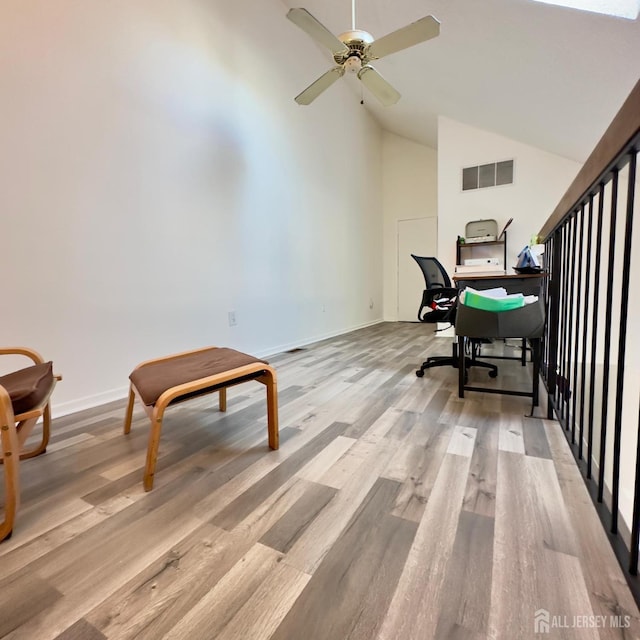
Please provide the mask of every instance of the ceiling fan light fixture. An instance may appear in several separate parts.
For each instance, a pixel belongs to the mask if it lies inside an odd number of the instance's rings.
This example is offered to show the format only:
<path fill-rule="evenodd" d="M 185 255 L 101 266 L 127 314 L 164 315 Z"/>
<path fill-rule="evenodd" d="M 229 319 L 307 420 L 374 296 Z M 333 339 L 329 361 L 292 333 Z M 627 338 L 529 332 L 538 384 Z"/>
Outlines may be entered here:
<path fill-rule="evenodd" d="M 345 61 L 344 65 L 345 71 L 352 74 L 356 74 L 360 71 L 362 67 L 362 63 L 361 59 L 357 56 L 351 56 Z"/>

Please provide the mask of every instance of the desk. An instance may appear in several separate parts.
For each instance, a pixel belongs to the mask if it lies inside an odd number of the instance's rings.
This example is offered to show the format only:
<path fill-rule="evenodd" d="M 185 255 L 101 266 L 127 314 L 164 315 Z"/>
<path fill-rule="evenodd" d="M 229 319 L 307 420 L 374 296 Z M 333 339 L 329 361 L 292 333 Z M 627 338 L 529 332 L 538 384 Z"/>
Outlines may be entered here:
<path fill-rule="evenodd" d="M 526 295 L 538 295 L 540 288 L 548 274 L 544 272 L 533 274 L 508 274 L 505 272 L 480 272 L 476 273 L 457 273 L 453 277 L 456 286 L 460 289 L 468 286 L 478 290 L 484 290 L 499 287 L 504 287 L 508 293 L 523 293 Z"/>
<path fill-rule="evenodd" d="M 484 290 L 499 287 L 504 287 L 508 293 L 520 293 L 541 296 L 541 288 L 547 275 L 546 272 L 531 274 L 509 274 L 503 272 L 459 273 L 453 277 L 457 287 L 461 289 L 468 286 L 478 290 Z M 533 377 L 531 392 L 502 389 L 483 388 L 466 385 L 466 373 L 462 361 L 459 370 L 459 397 L 464 397 L 464 391 L 478 391 L 532 397 L 532 408 L 538 405 L 538 400 L 540 356 L 540 330 L 536 329 L 529 334 L 523 329 L 524 333 L 517 335 L 518 331 L 513 331 L 515 324 L 507 334 L 503 335 L 498 331 L 486 338 L 523 338 L 523 353 L 522 358 L 516 358 L 501 356 L 482 356 L 488 358 L 512 359 L 521 360 L 523 367 L 526 363 L 526 338 L 530 339 L 532 347 Z M 458 334 L 458 352 L 464 355 L 464 344 L 465 338 L 478 338 L 473 329 L 485 332 L 484 324 L 480 321 L 476 327 L 467 327 L 469 333 Z M 544 316 L 543 310 L 539 310 L 538 320 L 543 320 Z M 471 311 L 475 314 L 480 315 L 487 312 Z M 527 313 L 521 310 L 513 310 L 518 313 Z M 521 328 L 520 319 L 516 325 Z M 518 319 L 523 316 L 515 315 Z M 459 314 L 462 307 L 458 307 Z M 506 314 L 511 312 L 501 312 Z"/>
<path fill-rule="evenodd" d="M 504 287 L 508 294 L 520 293 L 539 296 L 541 287 L 548 274 L 544 272 L 533 274 L 522 274 L 491 271 L 493 272 L 462 273 L 454 275 L 453 279 L 457 288 L 461 290 L 468 286 L 479 291 L 500 287 Z M 526 366 L 526 339 L 523 338 L 523 347 L 521 361 L 522 365 Z M 519 359 L 505 356 L 492 356 L 497 359 Z"/>

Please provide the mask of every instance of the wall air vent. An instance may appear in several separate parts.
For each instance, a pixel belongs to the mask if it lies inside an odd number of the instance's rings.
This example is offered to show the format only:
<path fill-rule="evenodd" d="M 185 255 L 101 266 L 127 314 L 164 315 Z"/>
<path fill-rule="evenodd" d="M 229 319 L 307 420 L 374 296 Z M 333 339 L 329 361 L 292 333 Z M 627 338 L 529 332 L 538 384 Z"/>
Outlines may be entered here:
<path fill-rule="evenodd" d="M 463 168 L 462 173 L 462 190 L 465 191 L 509 184 L 513 184 L 513 174 L 514 160 L 508 160 L 495 163 L 487 164 L 471 167 Z"/>

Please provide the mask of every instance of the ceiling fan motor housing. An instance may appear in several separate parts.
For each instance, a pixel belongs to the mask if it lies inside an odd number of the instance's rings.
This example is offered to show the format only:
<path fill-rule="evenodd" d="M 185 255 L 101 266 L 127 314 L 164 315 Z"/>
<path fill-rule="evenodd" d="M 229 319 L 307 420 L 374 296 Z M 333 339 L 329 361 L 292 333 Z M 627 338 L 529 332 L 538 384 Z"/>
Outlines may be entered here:
<path fill-rule="evenodd" d="M 349 53 L 338 53 L 334 55 L 334 59 L 337 64 L 345 65 L 345 70 L 351 72 L 355 73 L 359 71 L 363 62 L 366 62 L 366 50 L 374 40 L 373 36 L 368 32 L 360 30 L 352 30 L 339 35 L 338 39 L 344 43 L 349 49 Z"/>

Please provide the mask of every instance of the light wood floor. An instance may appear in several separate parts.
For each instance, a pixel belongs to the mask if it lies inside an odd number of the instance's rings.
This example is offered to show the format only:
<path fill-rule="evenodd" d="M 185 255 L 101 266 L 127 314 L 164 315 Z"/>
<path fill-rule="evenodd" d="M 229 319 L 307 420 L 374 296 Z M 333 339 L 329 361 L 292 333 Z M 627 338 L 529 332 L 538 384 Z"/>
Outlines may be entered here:
<path fill-rule="evenodd" d="M 218 412 L 214 395 L 183 404 L 168 411 L 163 432 L 154 491 L 145 495 L 141 480 L 149 425 L 137 408 L 130 437 L 122 434 L 124 401 L 53 421 L 54 438 L 47 454 L 22 464 L 23 502 L 13 537 L 0 545 L 0 638 L 43 640 L 158 639 L 219 640 L 426 640 L 430 638 L 640 638 L 640 617 L 557 424 L 527 417 L 528 399 L 469 392 L 463 401 L 457 397 L 457 372 L 449 367 L 429 371 L 419 380 L 413 371 L 427 355 L 448 354 L 451 339 L 435 337 L 429 325 L 385 323 L 271 358 L 279 374 L 281 449 L 271 453 L 266 446 L 265 388 L 254 382 L 230 390 L 226 415 Z M 518 362 L 499 362 L 500 376 L 491 382 L 485 372 L 472 373 L 472 381 L 528 386 Z M 541 608 L 550 613 L 549 634 L 534 635 L 534 615 Z M 629 616 L 630 629 L 612 628 Z M 576 628 L 595 620 L 602 628 Z"/>

